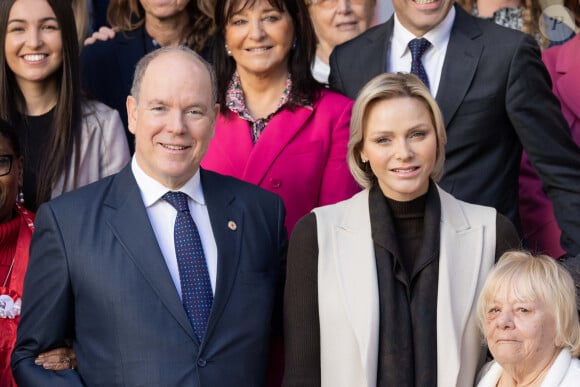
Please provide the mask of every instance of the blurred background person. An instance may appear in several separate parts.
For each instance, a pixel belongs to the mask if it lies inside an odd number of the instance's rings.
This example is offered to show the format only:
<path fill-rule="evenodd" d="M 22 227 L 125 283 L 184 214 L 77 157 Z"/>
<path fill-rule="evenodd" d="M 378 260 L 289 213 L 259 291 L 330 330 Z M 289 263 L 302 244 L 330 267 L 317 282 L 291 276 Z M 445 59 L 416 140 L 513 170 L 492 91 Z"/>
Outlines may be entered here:
<path fill-rule="evenodd" d="M 385 73 L 374 78 L 362 89 L 353 108 L 348 155 L 348 161 L 352 174 L 364 190 L 350 199 L 337 204 L 316 209 L 297 223 L 289 244 L 284 302 L 284 326 L 286 353 L 285 387 L 420 386 L 472 386 L 486 352 L 480 337 L 475 310 L 475 302 L 485 279 L 496 259 L 507 249 L 519 246 L 518 232 L 508 219 L 492 208 L 470 204 L 457 200 L 435 184 L 443 173 L 446 138 L 442 115 L 430 92 L 416 76 L 402 73 Z"/>
<path fill-rule="evenodd" d="M 297 220 L 315 207 L 336 202 L 350 197 L 360 190 L 347 169 L 346 155 L 352 100 L 324 88 L 313 77 L 309 69 L 315 54 L 316 38 L 303 0 L 258 0 L 252 3 L 241 0 L 217 0 L 215 18 L 217 31 L 214 42 L 212 57 L 218 80 L 218 100 L 221 110 L 217 121 L 215 135 L 202 162 L 204 168 L 244 180 L 281 195 L 286 208 L 286 227 L 289 234 Z"/>
<path fill-rule="evenodd" d="M 545 49 L 549 44 L 548 39 L 540 31 L 539 23 L 542 16 L 542 8 L 539 0 L 458 0 L 457 2 L 468 12 L 474 16 L 491 20 L 500 25 L 527 33 L 535 37 L 540 47 Z"/>
<path fill-rule="evenodd" d="M 477 314 L 489 348 L 494 360 L 484 367 L 477 387 L 517 386 L 575 387 L 579 385 L 580 377 L 580 360 L 573 358 L 580 355 L 580 330 L 575 299 L 574 283 L 569 273 L 548 256 L 543 255 L 535 256 L 527 252 L 511 251 L 504 254 L 485 282 L 478 301 Z"/>
<path fill-rule="evenodd" d="M 16 338 L 16 332 L 19 318 L 24 277 L 28 263 L 28 250 L 33 229 L 34 214 L 28 211 L 18 200 L 21 191 L 23 179 L 23 167 L 17 135 L 7 122 L 0 120 L 0 282 L 0 385 L 4 387 L 16 387 L 10 367 L 10 357 Z"/>
<path fill-rule="evenodd" d="M 554 215 L 554 208 L 543 187 L 537 174 L 524 153 L 522 157 L 519 180 L 519 198 L 520 216 L 522 220 L 522 227 L 527 245 L 530 250 L 547 254 L 558 259 L 566 253 L 559 244 L 561 232 Z M 553 47 L 543 51 L 542 58 L 550 75 L 552 83 L 552 90 L 560 102 L 562 112 L 569 126 L 573 140 L 580 146 L 580 72 L 580 34 L 562 45 Z M 577 8 L 576 16 L 580 19 L 580 8 Z"/>
<path fill-rule="evenodd" d="M 122 125 L 117 112 L 100 103 L 81 98 L 78 74 L 78 44 L 73 13 L 70 1 L 54 0 L 7 0 L 0 2 L 0 41 L 5 42 L 0 51 L 0 117 L 13 125 L 16 129 L 20 139 L 24 161 L 23 196 L 28 209 L 35 211 L 39 205 L 53 197 L 119 171 L 129 160 L 128 148 Z"/>
<path fill-rule="evenodd" d="M 20 318 L 21 299 L 24 279 L 29 257 L 28 251 L 33 230 L 34 214 L 26 209 L 23 204 L 18 200 L 23 180 L 23 162 L 17 134 L 7 122 L 0 119 L 0 287 L 0 387 L 17 387 L 12 375 L 10 364 L 10 356 L 15 344 L 17 328 Z M 57 370 L 68 368 L 74 364 L 74 352 L 67 348 L 61 348 L 40 355 L 38 363 L 48 369 Z"/>
<path fill-rule="evenodd" d="M 327 85 L 330 71 L 329 60 L 330 55 L 335 46 L 351 39 L 368 29 L 372 20 L 374 11 L 376 4 L 376 0 L 305 0 L 317 38 L 317 44 L 316 53 L 312 67 L 313 76 L 318 81 Z"/>
<path fill-rule="evenodd" d="M 206 58 L 210 38 L 214 28 L 212 17 L 213 11 L 211 0 L 200 1 L 180 0 L 169 2 L 160 2 L 152 0 L 111 0 L 107 12 L 109 24 L 116 32 L 109 30 L 109 35 L 100 35 L 99 39 L 110 39 L 105 41 L 99 40 L 83 48 L 81 55 L 81 76 L 83 89 L 90 96 L 118 110 L 125 128 L 128 141 L 132 153 L 134 149 L 133 136 L 127 129 L 127 115 L 125 103 L 129 93 L 136 62 L 147 53 L 164 46 L 186 45 Z"/>

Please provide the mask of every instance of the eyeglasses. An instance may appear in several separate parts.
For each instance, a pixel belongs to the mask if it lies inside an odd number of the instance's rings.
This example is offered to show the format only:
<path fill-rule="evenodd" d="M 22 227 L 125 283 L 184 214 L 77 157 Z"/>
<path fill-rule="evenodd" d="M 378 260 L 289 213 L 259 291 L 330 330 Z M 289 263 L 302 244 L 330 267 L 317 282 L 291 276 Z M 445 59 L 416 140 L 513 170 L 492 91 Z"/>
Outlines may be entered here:
<path fill-rule="evenodd" d="M 0 155 L 0 176 L 4 176 L 9 174 L 11 171 L 12 163 L 14 155 L 8 154 L 4 154 L 6 155 Z"/>
<path fill-rule="evenodd" d="M 306 6 L 315 5 L 322 7 L 323 8 L 328 8 L 328 9 L 336 7 L 339 0 L 305 0 Z M 361 5 L 365 4 L 368 0 L 346 0 L 350 3 L 356 5 Z"/>

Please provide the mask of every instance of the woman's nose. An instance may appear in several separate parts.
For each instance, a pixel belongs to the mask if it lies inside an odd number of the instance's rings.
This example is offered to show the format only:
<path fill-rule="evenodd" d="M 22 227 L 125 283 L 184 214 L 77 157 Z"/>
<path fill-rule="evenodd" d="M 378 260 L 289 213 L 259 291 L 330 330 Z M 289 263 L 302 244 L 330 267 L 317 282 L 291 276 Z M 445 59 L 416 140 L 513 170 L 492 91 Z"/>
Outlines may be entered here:
<path fill-rule="evenodd" d="M 497 326 L 503 329 L 506 329 L 513 328 L 514 325 L 512 313 L 508 311 L 501 311 L 499 315 L 496 320 L 497 324 Z"/>
<path fill-rule="evenodd" d="M 41 34 L 39 30 L 34 28 L 30 28 L 27 33 L 26 36 L 26 45 L 31 48 L 37 48 L 41 46 L 42 45 L 42 41 Z"/>
<path fill-rule="evenodd" d="M 409 143 L 405 140 L 400 140 L 402 141 L 396 141 L 396 154 L 397 158 L 401 160 L 405 160 L 409 159 L 413 157 L 413 152 Z"/>

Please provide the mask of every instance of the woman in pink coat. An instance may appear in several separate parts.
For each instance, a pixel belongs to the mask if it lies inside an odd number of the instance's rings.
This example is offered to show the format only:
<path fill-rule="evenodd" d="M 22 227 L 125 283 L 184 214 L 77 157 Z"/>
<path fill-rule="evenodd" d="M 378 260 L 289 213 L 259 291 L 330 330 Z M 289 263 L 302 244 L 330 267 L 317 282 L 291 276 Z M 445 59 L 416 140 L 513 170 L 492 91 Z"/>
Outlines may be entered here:
<path fill-rule="evenodd" d="M 298 219 L 316 207 L 341 201 L 358 192 L 359 188 L 350 174 L 346 161 L 346 156 L 352 100 L 326 89 L 313 79 L 310 68 L 316 49 L 316 38 L 303 0 L 258 0 L 254 2 L 239 0 L 217 0 L 215 17 L 217 32 L 213 47 L 213 62 L 216 68 L 218 84 L 218 98 L 221 108 L 214 137 L 202 162 L 202 167 L 256 184 L 281 196 L 287 209 L 286 226 L 289 234 Z"/>
<path fill-rule="evenodd" d="M 524 234 L 529 248 L 549 255 L 553 257 L 560 257 L 566 253 L 560 246 L 560 238 L 561 232 L 555 219 L 553 206 L 543 190 L 540 181 L 525 155 L 523 155 L 519 181 L 520 212 Z M 552 79 L 553 91 L 560 101 L 563 114 L 569 125 L 572 137 L 576 143 L 580 146 L 580 35 L 579 33 L 574 38 L 562 45 L 553 47 L 542 52 L 542 57 Z"/>

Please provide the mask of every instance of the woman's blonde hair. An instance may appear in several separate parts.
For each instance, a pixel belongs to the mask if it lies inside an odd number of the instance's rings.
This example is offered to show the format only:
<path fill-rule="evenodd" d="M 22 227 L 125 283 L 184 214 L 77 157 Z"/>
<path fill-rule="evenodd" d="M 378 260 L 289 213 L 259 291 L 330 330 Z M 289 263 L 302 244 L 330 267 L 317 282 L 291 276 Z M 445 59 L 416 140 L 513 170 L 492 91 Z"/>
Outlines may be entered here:
<path fill-rule="evenodd" d="M 430 176 L 436 182 L 442 177 L 445 158 L 445 147 L 447 140 L 442 114 L 435 100 L 431 95 L 429 90 L 419 78 L 414 75 L 405 73 L 383 73 L 370 80 L 360 92 L 353 107 L 350 125 L 350 135 L 347 154 L 347 160 L 351 173 L 359 185 L 364 188 L 370 188 L 377 179 L 368 164 L 362 162 L 361 156 L 364 140 L 364 130 L 369 112 L 374 104 L 380 101 L 398 98 L 415 98 L 424 104 L 430 115 L 437 136 L 437 148 L 436 161 Z"/>
<path fill-rule="evenodd" d="M 556 335 L 554 342 L 557 348 L 568 348 L 573 356 L 580 356 L 580 326 L 576 304 L 575 286 L 571 275 L 551 257 L 544 255 L 534 255 L 526 251 L 508 251 L 501 256 L 497 264 L 488 276 L 479 297 L 477 307 L 477 315 L 480 327 L 484 331 L 487 310 L 489 305 L 498 293 L 502 292 L 513 291 L 517 299 L 523 301 L 538 301 L 544 304 L 548 311 L 554 319 L 556 327 Z"/>

